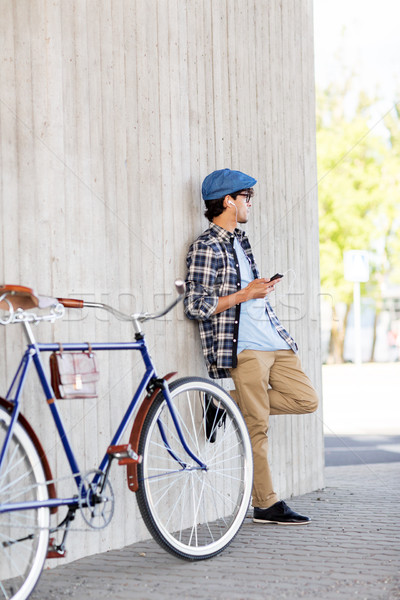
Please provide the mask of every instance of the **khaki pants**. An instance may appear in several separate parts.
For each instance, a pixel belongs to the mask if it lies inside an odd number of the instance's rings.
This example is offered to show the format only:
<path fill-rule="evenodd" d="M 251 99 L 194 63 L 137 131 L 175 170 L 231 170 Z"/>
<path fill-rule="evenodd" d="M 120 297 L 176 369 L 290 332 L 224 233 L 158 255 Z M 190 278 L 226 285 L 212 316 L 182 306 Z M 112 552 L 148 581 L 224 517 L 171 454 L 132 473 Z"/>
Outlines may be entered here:
<path fill-rule="evenodd" d="M 302 414 L 314 412 L 318 405 L 318 397 L 309 379 L 302 370 L 299 357 L 291 350 L 265 351 L 245 350 L 238 355 L 238 366 L 230 372 L 236 388 L 232 395 L 238 403 L 247 425 L 253 449 L 254 467 L 253 506 L 266 509 L 279 500 L 273 490 L 271 475 L 268 460 L 268 437 L 269 415 L 296 414 Z"/>

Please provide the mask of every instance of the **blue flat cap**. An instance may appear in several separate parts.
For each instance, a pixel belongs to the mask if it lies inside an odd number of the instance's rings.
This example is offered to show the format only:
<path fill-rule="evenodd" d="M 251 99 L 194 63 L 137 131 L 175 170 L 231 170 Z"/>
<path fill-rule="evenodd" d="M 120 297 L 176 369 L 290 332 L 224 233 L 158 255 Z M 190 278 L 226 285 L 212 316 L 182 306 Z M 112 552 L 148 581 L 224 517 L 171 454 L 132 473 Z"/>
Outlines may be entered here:
<path fill-rule="evenodd" d="M 225 196 L 243 189 L 247 189 L 253 187 L 257 182 L 257 180 L 242 172 L 228 169 L 223 169 L 214 171 L 205 178 L 202 185 L 202 194 L 204 201 L 207 201 L 222 198 Z"/>

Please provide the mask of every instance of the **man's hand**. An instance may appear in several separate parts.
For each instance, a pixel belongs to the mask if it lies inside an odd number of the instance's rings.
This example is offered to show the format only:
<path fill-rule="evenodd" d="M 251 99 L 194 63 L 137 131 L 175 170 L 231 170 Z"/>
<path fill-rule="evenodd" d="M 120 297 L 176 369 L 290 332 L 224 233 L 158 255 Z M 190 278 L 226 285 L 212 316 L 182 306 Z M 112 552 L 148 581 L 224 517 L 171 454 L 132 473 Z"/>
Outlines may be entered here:
<path fill-rule="evenodd" d="M 217 307 L 213 314 L 217 314 L 226 310 L 237 304 L 253 299 L 263 298 L 274 290 L 274 285 L 282 279 L 276 279 L 272 281 L 264 278 L 260 278 L 252 281 L 244 288 L 233 294 L 219 298 Z"/>
<path fill-rule="evenodd" d="M 268 294 L 272 292 L 275 285 L 281 279 L 277 279 L 271 282 L 270 279 L 261 278 L 252 280 L 243 290 L 245 301 L 252 299 L 263 298 Z"/>

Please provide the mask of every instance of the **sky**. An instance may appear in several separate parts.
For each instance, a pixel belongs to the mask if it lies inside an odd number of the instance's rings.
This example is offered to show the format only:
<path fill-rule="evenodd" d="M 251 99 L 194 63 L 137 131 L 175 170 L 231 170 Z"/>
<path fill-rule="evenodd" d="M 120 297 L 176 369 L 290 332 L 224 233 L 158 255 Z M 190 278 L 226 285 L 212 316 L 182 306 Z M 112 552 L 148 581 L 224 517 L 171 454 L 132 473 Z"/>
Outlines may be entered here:
<path fill-rule="evenodd" d="M 372 95 L 377 94 L 382 98 L 381 111 L 400 101 L 400 0 L 314 0 L 315 69 L 317 86 L 324 87 L 330 83 L 343 77 L 343 68 L 340 63 L 356 73 L 358 86 Z"/>

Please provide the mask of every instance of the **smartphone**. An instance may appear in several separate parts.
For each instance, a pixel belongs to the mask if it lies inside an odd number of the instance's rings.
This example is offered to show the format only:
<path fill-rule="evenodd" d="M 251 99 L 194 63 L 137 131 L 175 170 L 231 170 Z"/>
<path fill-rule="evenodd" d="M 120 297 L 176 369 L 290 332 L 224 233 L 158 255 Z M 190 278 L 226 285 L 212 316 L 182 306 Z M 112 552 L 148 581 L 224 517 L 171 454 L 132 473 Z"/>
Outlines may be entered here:
<path fill-rule="evenodd" d="M 279 273 L 277 273 L 270 278 L 270 282 L 274 280 L 279 279 L 283 277 L 283 275 Z"/>

